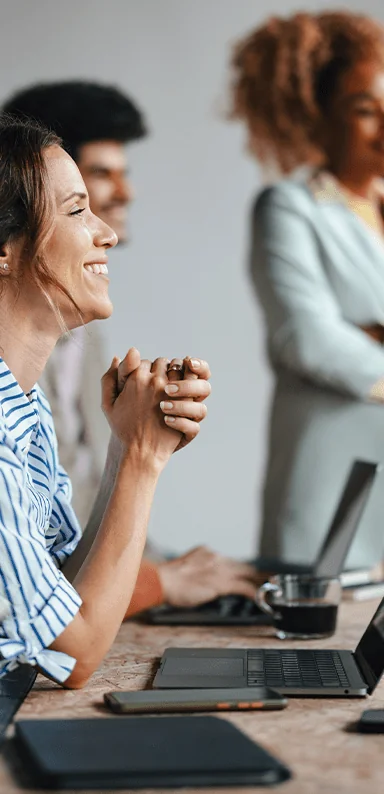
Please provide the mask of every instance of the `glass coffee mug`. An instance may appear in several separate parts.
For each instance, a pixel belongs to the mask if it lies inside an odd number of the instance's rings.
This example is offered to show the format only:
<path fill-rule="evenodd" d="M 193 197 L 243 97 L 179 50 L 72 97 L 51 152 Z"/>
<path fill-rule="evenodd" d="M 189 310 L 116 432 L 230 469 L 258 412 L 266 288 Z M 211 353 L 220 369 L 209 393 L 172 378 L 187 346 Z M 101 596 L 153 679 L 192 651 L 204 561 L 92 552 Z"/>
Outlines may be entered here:
<path fill-rule="evenodd" d="M 315 577 L 309 574 L 282 574 L 274 576 L 259 588 L 256 598 L 259 608 L 272 618 L 277 637 L 281 639 L 313 639 L 331 636 L 336 630 L 337 612 L 341 596 L 341 584 L 339 578 Z"/>

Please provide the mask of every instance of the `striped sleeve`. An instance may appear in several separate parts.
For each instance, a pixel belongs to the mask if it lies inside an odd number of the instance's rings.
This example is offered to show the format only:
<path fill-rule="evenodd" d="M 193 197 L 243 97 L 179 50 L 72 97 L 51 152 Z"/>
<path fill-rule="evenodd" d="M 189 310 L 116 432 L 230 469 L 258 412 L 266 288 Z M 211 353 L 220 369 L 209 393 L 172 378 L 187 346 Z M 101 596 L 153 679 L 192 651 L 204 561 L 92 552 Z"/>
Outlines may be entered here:
<path fill-rule="evenodd" d="M 81 529 L 79 523 L 72 506 L 72 489 L 71 482 L 66 472 L 63 467 L 59 465 L 57 472 L 57 485 L 53 501 L 51 521 L 51 525 L 54 529 L 55 535 L 55 539 L 53 544 L 50 549 L 50 553 L 59 567 L 63 566 L 64 562 L 68 559 L 75 549 L 81 537 Z"/>
<path fill-rule="evenodd" d="M 34 519 L 33 507 L 28 497 L 25 468 L 17 453 L 13 439 L 6 431 L 0 429 L 0 605 L 3 618 L 0 627 L 0 675 L 4 668 L 9 670 L 21 663 L 37 665 L 49 675 L 61 683 L 68 678 L 76 663 L 75 659 L 65 654 L 50 650 L 49 647 L 73 619 L 82 603 L 79 595 L 56 566 L 48 551 Z"/>
<path fill-rule="evenodd" d="M 75 549 L 81 537 L 81 528 L 72 506 L 72 486 L 69 476 L 59 462 L 58 457 L 58 448 L 56 434 L 51 409 L 42 389 L 38 385 L 37 396 L 40 413 L 42 417 L 46 440 L 50 453 L 52 465 L 55 475 L 55 487 L 49 527 L 46 532 L 49 550 L 58 567 L 62 567 L 65 562 Z M 44 464 L 38 464 L 44 468 Z"/>

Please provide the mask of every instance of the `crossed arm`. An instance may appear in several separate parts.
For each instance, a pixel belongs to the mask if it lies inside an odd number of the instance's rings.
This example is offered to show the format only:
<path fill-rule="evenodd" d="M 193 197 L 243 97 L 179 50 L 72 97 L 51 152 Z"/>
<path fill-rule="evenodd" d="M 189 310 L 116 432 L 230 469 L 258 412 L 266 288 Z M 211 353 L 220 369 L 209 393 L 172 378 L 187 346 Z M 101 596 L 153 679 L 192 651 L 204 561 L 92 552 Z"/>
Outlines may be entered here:
<path fill-rule="evenodd" d="M 373 390 L 376 383 L 382 383 L 384 375 L 384 350 L 378 342 L 383 338 L 379 326 L 365 326 L 361 328 L 346 320 L 337 301 L 321 259 L 320 250 L 311 219 L 306 216 L 292 189 L 280 185 L 266 190 L 256 204 L 253 216 L 253 234 L 251 256 L 251 274 L 264 310 L 268 327 L 269 350 L 274 363 L 296 372 L 321 386 L 365 402 L 376 397 Z"/>

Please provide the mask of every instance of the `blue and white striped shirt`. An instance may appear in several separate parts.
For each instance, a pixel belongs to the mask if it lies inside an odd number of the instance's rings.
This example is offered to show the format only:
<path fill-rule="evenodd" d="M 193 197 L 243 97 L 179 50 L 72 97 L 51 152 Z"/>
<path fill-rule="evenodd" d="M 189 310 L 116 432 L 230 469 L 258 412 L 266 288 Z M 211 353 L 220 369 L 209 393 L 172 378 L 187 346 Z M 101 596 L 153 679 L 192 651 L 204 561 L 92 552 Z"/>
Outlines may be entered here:
<path fill-rule="evenodd" d="M 0 676 L 13 669 L 20 663 L 37 665 L 58 681 L 65 681 L 77 661 L 66 654 L 47 649 L 73 619 L 82 603 L 81 598 L 59 569 L 76 547 L 81 535 L 81 530 L 71 505 L 72 488 L 68 477 L 58 461 L 57 444 L 50 407 L 42 391 L 38 385 L 26 396 L 3 360 L 0 357 Z"/>

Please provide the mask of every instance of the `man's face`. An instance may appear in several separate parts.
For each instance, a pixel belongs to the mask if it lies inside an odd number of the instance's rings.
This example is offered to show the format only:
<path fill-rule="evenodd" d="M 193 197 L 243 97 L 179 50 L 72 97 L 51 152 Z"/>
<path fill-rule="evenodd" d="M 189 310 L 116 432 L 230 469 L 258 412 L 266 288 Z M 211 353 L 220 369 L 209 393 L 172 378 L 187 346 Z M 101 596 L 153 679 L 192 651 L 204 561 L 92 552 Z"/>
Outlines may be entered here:
<path fill-rule="evenodd" d="M 119 243 L 127 242 L 127 208 L 135 196 L 127 174 L 127 159 L 124 144 L 116 141 L 110 141 L 97 141 L 84 144 L 79 148 L 77 164 L 85 183 L 89 196 L 89 200 L 92 213 L 99 217 L 114 230 L 118 237 Z"/>

